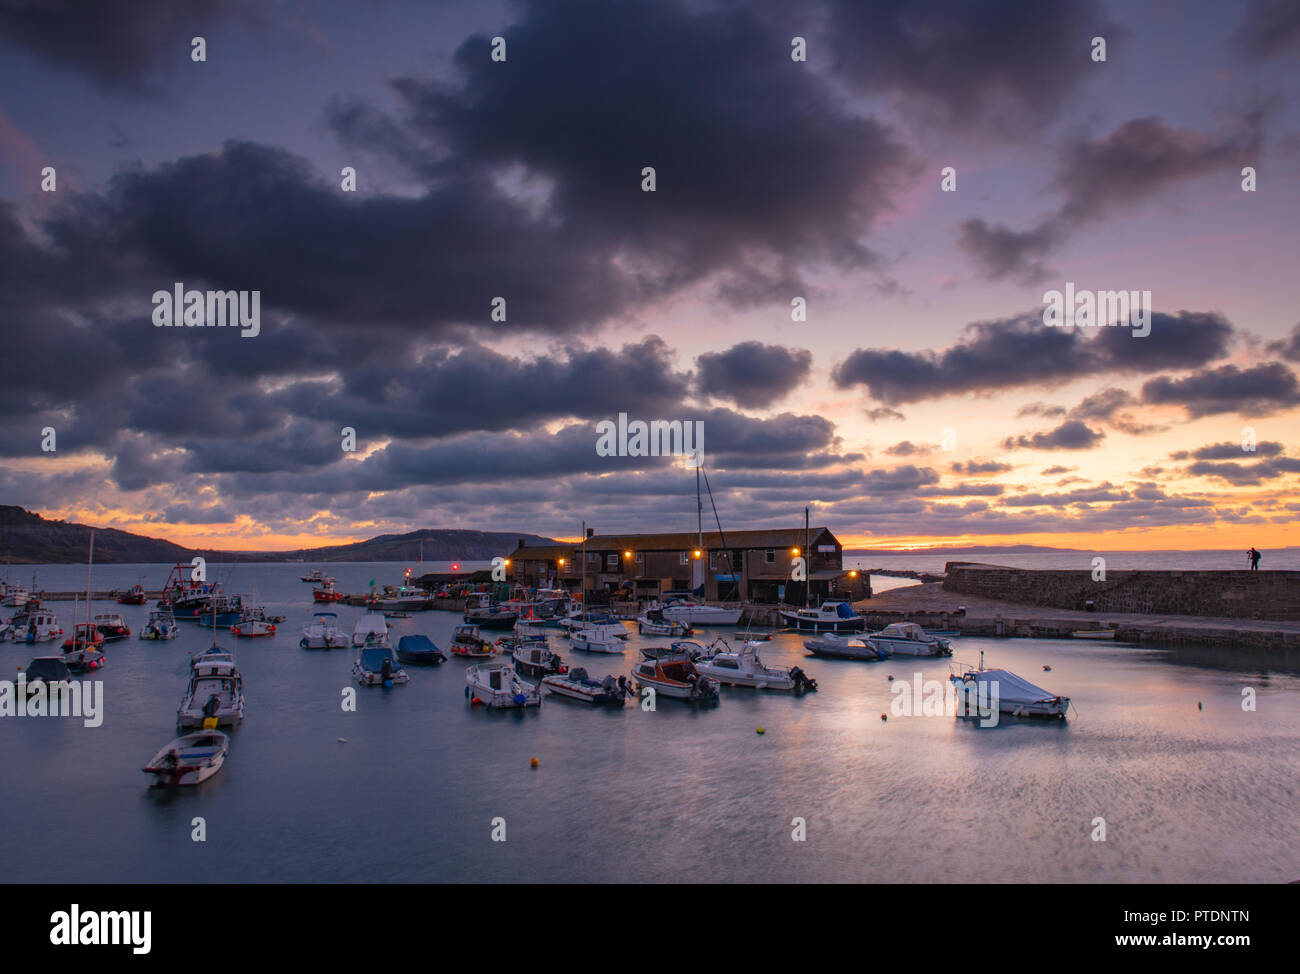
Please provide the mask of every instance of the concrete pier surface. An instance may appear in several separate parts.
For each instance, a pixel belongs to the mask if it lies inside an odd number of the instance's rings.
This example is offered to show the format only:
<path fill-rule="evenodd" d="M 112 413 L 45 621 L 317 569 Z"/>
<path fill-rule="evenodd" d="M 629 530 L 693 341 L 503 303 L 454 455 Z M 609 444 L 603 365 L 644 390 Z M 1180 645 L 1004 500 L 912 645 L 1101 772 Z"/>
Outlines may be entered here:
<path fill-rule="evenodd" d="M 1115 628 L 1117 641 L 1154 645 L 1190 644 L 1235 647 L 1300 649 L 1300 620 L 1268 620 L 1131 612 L 1091 612 L 1020 603 L 947 590 L 942 583 L 935 582 L 897 588 L 855 603 L 853 608 L 867 618 L 870 631 L 892 622 L 914 621 L 926 628 L 954 630 L 964 635 L 1052 638 L 1069 638 L 1072 631 Z"/>

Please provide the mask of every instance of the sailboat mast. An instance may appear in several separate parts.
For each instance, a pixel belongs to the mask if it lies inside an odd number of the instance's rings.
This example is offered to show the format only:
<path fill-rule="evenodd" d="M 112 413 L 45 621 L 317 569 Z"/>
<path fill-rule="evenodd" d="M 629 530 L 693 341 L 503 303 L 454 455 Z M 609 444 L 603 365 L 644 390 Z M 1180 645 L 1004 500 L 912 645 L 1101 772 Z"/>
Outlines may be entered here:
<path fill-rule="evenodd" d="M 695 471 L 696 475 L 697 505 L 697 546 L 699 550 L 703 551 L 702 538 L 702 501 L 700 489 L 700 468 L 697 464 Z"/>
<path fill-rule="evenodd" d="M 90 613 L 91 599 L 91 576 L 93 561 L 94 531 L 92 529 L 90 535 L 87 580 L 87 624 L 88 630 L 91 619 Z M 74 647 L 75 645 L 76 619 L 75 606 L 74 609 Z"/>
<path fill-rule="evenodd" d="M 805 608 L 808 608 L 810 603 L 810 569 L 811 561 L 808 549 L 809 537 L 809 509 L 806 505 L 805 510 L 805 543 L 802 550 L 805 563 Z"/>

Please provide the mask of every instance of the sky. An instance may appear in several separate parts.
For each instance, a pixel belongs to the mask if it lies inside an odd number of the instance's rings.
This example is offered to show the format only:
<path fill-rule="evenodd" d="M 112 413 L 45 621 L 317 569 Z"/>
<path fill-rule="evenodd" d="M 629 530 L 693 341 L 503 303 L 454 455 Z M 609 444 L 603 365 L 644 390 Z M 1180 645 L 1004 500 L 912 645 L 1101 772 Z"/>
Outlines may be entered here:
<path fill-rule="evenodd" d="M 522 531 L 550 536 L 694 529 L 696 476 L 688 458 L 601 455 L 597 424 L 618 418 L 702 423 L 704 468 L 723 529 L 798 526 L 805 506 L 848 547 L 1031 543 L 1109 550 L 1296 546 L 1300 320 L 1293 291 L 1300 220 L 1300 5 L 1293 2 L 855 2 L 374 2 L 109 0 L 89 6 L 51 0 L 0 5 L 0 318 L 7 353 L 0 362 L 0 500 L 53 516 L 209 548 L 272 550 L 330 544 L 427 527 Z M 259 330 L 158 325 L 156 292 L 183 289 L 259 293 Z M 1053 328 L 1043 319 L 1047 293 L 1150 291 L 1149 333 L 1131 326 Z"/>

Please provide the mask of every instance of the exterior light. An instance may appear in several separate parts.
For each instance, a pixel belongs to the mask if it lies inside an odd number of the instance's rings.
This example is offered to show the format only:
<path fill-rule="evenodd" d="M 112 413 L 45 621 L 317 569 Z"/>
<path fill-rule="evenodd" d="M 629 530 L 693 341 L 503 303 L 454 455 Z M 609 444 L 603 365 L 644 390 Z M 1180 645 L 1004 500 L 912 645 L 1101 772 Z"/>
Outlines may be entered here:
<path fill-rule="evenodd" d="M 565 564 L 565 559 L 561 558 L 558 561 L 559 566 L 563 567 Z"/>
<path fill-rule="evenodd" d="M 858 573 L 855 569 L 849 573 L 850 577 L 857 577 Z"/>
<path fill-rule="evenodd" d="M 634 554 L 630 551 L 625 551 L 624 553 L 624 557 L 627 558 L 631 558 Z"/>
<path fill-rule="evenodd" d="M 701 556 L 701 551 L 699 550 L 695 550 L 694 553 L 694 557 L 698 560 Z"/>
<path fill-rule="evenodd" d="M 791 549 L 792 553 L 796 557 L 800 555 L 800 549 L 796 547 Z"/>
<path fill-rule="evenodd" d="M 506 566 L 510 565 L 510 560 L 508 559 L 504 559 L 503 564 Z"/>

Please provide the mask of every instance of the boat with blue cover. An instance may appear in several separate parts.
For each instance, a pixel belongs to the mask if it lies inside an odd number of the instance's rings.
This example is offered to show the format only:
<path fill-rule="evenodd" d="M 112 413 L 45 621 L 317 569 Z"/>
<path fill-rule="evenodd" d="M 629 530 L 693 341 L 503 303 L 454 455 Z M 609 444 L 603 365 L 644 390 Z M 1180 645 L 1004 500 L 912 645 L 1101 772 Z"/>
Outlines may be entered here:
<path fill-rule="evenodd" d="M 400 637 L 396 654 L 401 662 L 420 665 L 440 664 L 446 660 L 446 656 L 428 637 L 421 634 L 413 634 Z"/>
<path fill-rule="evenodd" d="M 367 646 L 361 649 L 353 667 L 354 678 L 363 685 L 391 687 L 409 682 L 409 676 L 401 667 L 391 647 L 385 646 Z"/>

